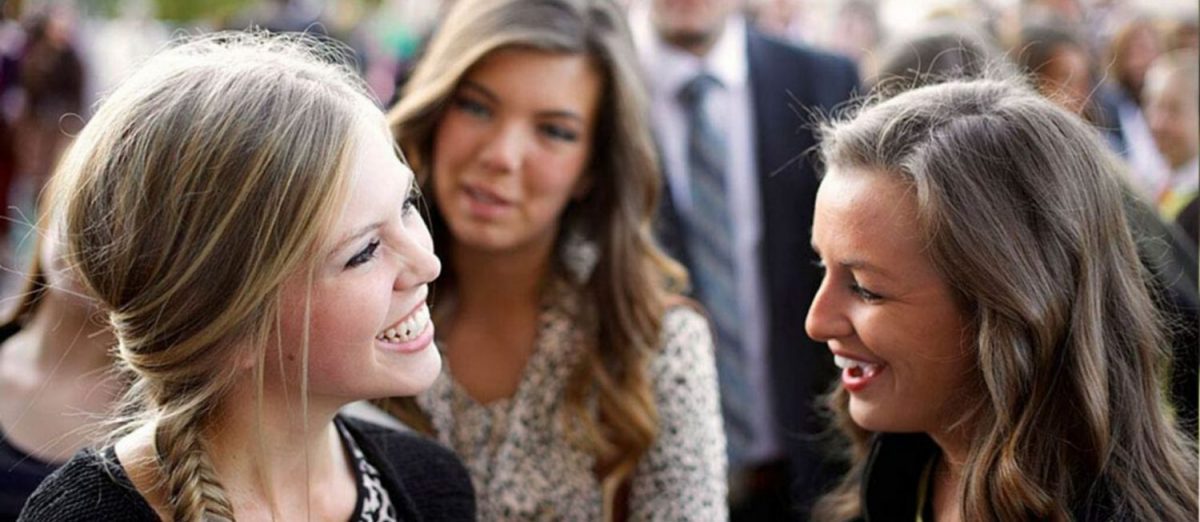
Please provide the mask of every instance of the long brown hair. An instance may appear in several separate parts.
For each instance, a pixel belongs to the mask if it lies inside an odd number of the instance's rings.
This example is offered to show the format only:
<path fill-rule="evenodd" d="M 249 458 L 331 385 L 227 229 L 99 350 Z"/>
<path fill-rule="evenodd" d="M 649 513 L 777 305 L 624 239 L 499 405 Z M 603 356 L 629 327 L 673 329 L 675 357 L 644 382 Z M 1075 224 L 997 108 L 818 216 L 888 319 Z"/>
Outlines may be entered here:
<path fill-rule="evenodd" d="M 310 267 L 310 254 L 342 205 L 348 160 L 358 122 L 374 117 L 380 132 L 386 132 L 381 116 L 351 69 L 337 60 L 343 53 L 305 37 L 273 37 L 244 33 L 220 33 L 187 41 L 155 56 L 107 97 L 62 162 L 52 188 L 52 201 L 65 222 L 67 253 L 89 293 L 99 299 L 117 337 L 119 361 L 133 380 L 120 411 L 125 415 L 113 439 L 146 424 L 154 426 L 155 468 L 173 520 L 234 519 L 233 507 L 212 466 L 204 430 L 237 376 L 240 361 L 254 361 L 260 412 L 265 351 L 274 343 L 283 280 Z"/>
<path fill-rule="evenodd" d="M 630 476 L 637 462 L 656 438 L 658 418 L 644 364 L 656 348 L 669 290 L 682 290 L 686 277 L 679 265 L 665 256 L 653 242 L 650 221 L 658 200 L 661 184 L 647 118 L 649 101 L 639 78 L 638 64 L 624 15 L 611 0 L 463 0 L 452 8 L 389 116 L 392 129 L 427 193 L 431 193 L 434 138 L 442 115 L 462 78 L 481 60 L 500 49 L 516 47 L 566 54 L 583 54 L 591 57 L 603 76 L 604 86 L 590 164 L 586 168 L 595 181 L 588 195 L 568 205 L 563 217 L 563 233 L 572 227 L 599 243 L 599 263 L 581 290 L 596 307 L 595 336 L 586 357 L 568 382 L 564 413 L 570 417 L 565 425 L 579 427 L 577 442 L 596 457 L 608 507 L 619 483 Z M 411 399 L 393 399 L 385 406 L 409 423 L 430 429 Z M 431 202 L 436 252 L 445 253 L 448 234 L 435 203 Z M 455 280 L 451 265 L 447 265 L 438 284 L 443 290 Z M 588 398 L 596 397 L 598 415 L 588 411 Z"/>
<path fill-rule="evenodd" d="M 959 490 L 963 520 L 1068 520 L 1078 506 L 1097 505 L 1115 520 L 1191 520 L 1197 516 L 1197 458 L 1193 444 L 1172 425 L 1161 385 L 1168 358 L 1162 325 L 1151 302 L 1122 207 L 1119 163 L 1086 123 L 1013 81 L 953 81 L 911 91 L 866 108 L 850 119 L 829 124 L 824 130 L 823 159 L 833 168 L 868 168 L 888 173 L 911 185 L 918 209 L 918 223 L 932 261 L 963 302 L 971 318 L 979 389 L 959 421 L 971 441 Z M 840 487 L 821 501 L 817 512 L 822 519 L 845 520 L 860 513 L 860 482 L 871 435 L 849 420 L 845 391 L 834 392 L 829 401 L 838 426 L 848 438 L 852 470 Z"/>

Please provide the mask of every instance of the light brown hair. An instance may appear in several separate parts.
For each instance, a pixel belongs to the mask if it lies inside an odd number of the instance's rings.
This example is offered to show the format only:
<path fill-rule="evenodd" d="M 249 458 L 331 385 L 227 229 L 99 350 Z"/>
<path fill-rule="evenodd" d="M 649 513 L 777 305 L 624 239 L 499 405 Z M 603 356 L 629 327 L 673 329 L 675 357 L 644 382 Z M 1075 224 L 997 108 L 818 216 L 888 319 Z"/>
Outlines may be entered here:
<path fill-rule="evenodd" d="M 274 37 L 245 33 L 221 33 L 189 40 L 153 57 L 105 99 L 62 162 L 54 183 L 52 200 L 64 217 L 68 255 L 89 293 L 99 299 L 117 337 L 119 362 L 134 379 L 122 406 L 123 421 L 111 437 L 115 439 L 145 424 L 153 425 L 158 474 L 173 520 L 234 519 L 233 507 L 213 469 L 203 431 L 245 361 L 254 361 L 260 412 L 265 352 L 275 346 L 281 284 L 287 277 L 307 269 L 311 279 L 310 256 L 342 204 L 347 166 L 357 123 L 369 117 L 373 105 L 355 74 L 338 60 L 345 53 L 306 37 Z M 376 110 L 377 127 L 385 133 L 381 114 Z"/>
<path fill-rule="evenodd" d="M 963 520 L 1068 520 L 1079 506 L 1095 505 L 1116 520 L 1193 520 L 1197 515 L 1197 460 L 1194 447 L 1171 423 L 1161 383 L 1168 359 L 1160 321 L 1150 298 L 1122 207 L 1119 162 L 1086 123 L 1013 81 L 955 81 L 910 91 L 862 109 L 856 116 L 826 125 L 821 155 L 831 168 L 868 168 L 895 176 L 912 187 L 928 256 L 957 294 L 971 319 L 978 386 L 957 422 L 971 442 L 959 490 Z M 860 483 L 871 436 L 848 417 L 846 392 L 839 390 L 829 398 L 836 424 L 847 437 L 852 470 L 838 488 L 819 503 L 817 514 L 823 520 L 845 520 L 860 514 Z"/>
<path fill-rule="evenodd" d="M 653 242 L 650 221 L 658 202 L 660 180 L 648 119 L 648 97 L 639 78 L 638 64 L 624 15 L 613 2 L 604 0 L 516 0 L 480 1 L 462 0 L 452 8 L 389 116 L 393 131 L 427 193 L 431 193 L 434 138 L 442 116 L 460 82 L 476 64 L 500 49 L 519 48 L 590 57 L 604 80 L 590 163 L 585 169 L 595 181 L 587 195 L 566 207 L 558 243 L 561 248 L 564 233 L 572 228 L 597 241 L 599 248 L 598 264 L 582 290 L 596 308 L 595 336 L 584 360 L 568 382 L 564 413 L 570 417 L 564 425 L 579 427 L 577 442 L 598 460 L 597 474 L 605 490 L 606 509 L 612 506 L 613 495 L 657 437 L 658 420 L 645 363 L 656 348 L 669 290 L 682 290 L 686 277 L 679 265 L 664 255 Z M 407 422 L 429 429 L 428 423 L 410 399 L 394 399 L 386 407 Z M 444 256 L 449 234 L 433 202 L 431 223 L 437 253 Z M 441 293 L 454 286 L 454 274 L 449 264 L 438 283 Z M 598 414 L 589 412 L 588 400 L 595 397 Z"/>

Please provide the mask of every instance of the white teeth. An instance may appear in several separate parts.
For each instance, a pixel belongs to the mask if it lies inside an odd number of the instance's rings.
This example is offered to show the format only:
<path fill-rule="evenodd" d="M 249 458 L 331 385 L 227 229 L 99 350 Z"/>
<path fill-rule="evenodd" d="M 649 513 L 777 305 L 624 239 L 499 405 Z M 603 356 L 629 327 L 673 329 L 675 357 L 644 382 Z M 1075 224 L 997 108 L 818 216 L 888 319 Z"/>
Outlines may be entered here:
<path fill-rule="evenodd" d="M 503 201 L 484 192 L 479 190 L 473 189 L 468 189 L 468 191 L 472 197 L 485 203 L 492 204 L 499 204 L 503 203 Z"/>
<path fill-rule="evenodd" d="M 875 369 L 879 365 L 867 363 L 860 361 L 837 355 L 834 355 L 834 365 L 841 369 L 861 368 L 865 371 Z"/>
<path fill-rule="evenodd" d="M 850 367 L 854 363 L 851 360 L 838 355 L 834 355 L 834 365 L 840 369 L 845 369 Z"/>
<path fill-rule="evenodd" d="M 389 329 L 376 338 L 387 342 L 400 343 L 411 341 L 415 339 L 428 328 L 430 320 L 430 313 L 427 305 L 422 305 L 419 309 L 398 325 Z"/>

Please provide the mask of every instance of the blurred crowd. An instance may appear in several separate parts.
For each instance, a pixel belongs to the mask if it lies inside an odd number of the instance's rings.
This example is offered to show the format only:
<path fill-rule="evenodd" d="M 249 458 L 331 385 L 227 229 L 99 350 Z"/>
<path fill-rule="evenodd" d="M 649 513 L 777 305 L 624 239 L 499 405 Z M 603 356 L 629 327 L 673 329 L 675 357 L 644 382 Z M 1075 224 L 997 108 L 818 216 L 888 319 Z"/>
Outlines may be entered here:
<path fill-rule="evenodd" d="M 856 60 L 865 81 L 877 76 L 881 57 L 926 32 L 945 32 L 948 27 L 977 36 L 1035 75 L 1044 92 L 1107 131 L 1115 146 L 1130 163 L 1132 181 L 1170 222 L 1182 215 L 1183 228 L 1196 240 L 1194 193 L 1196 189 L 1196 123 L 1188 109 L 1195 102 L 1185 72 L 1171 72 L 1171 63 L 1188 59 L 1200 44 L 1195 6 L 1182 2 L 1143 2 L 1112 0 L 1065 0 L 892 2 L 876 0 L 747 0 L 745 8 L 749 19 L 765 32 L 798 43 L 831 50 Z M 0 24 L 0 208 L 6 209 L 0 230 L 7 239 L 0 246 L 4 267 L 10 269 L 28 257 L 27 224 L 33 221 L 34 200 L 67 140 L 85 123 L 90 105 L 142 59 L 165 44 L 176 30 L 191 33 L 256 26 L 276 31 L 305 31 L 329 36 L 353 46 L 367 82 L 381 102 L 393 101 L 397 83 L 403 80 L 440 16 L 452 2 L 407 0 L 269 0 L 210 2 L 127 0 L 100 2 L 32 1 L 4 1 Z M 638 9 L 639 0 L 625 0 L 629 8 Z M 1151 74 L 1152 65 L 1161 57 L 1157 73 Z"/>
<path fill-rule="evenodd" d="M 793 42 L 831 50 L 856 60 L 864 82 L 877 78 L 882 61 L 923 34 L 938 33 L 979 38 L 994 52 L 992 62 L 1012 61 L 1034 76 L 1042 92 L 1102 128 L 1130 166 L 1131 182 L 1168 222 L 1177 222 L 1194 243 L 1196 237 L 1197 123 L 1195 119 L 1195 81 L 1186 68 L 1199 44 L 1196 7 L 1185 2 L 1139 2 L 1127 0 L 993 0 L 904 2 L 880 0 L 747 0 L 746 17 L 765 32 Z M 215 2 L 128 0 L 88 2 L 4 1 L 0 17 L 0 208 L 6 209 L 0 227 L 0 265 L 10 274 L 30 256 L 29 223 L 33 222 L 36 197 L 63 147 L 87 119 L 90 105 L 134 66 L 176 34 L 256 26 L 278 31 L 308 31 L 346 42 L 355 50 L 362 73 L 381 103 L 391 102 L 440 16 L 453 1 L 385 0 L 250 0 Z M 0 288 L 8 296 L 19 286 L 8 276 Z M 629 8 L 638 9 L 640 0 L 625 0 Z"/>

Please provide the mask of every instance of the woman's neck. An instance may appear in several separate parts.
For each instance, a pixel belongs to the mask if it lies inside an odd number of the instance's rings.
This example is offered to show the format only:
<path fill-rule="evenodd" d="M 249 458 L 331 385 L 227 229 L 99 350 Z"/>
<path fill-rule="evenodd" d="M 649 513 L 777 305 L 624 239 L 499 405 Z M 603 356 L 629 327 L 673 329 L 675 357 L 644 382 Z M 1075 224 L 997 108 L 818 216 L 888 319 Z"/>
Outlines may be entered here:
<path fill-rule="evenodd" d="M 514 303 L 536 304 L 551 266 L 552 243 L 505 252 L 485 251 L 455 242 L 452 246 L 449 255 L 454 271 L 454 292 L 459 314 L 474 313 L 490 314 L 500 311 L 512 309 Z"/>
<path fill-rule="evenodd" d="M 208 458 L 226 496 L 239 519 L 252 520 L 349 519 L 357 502 L 356 480 L 333 422 L 338 407 L 313 402 L 305 414 L 297 398 L 287 402 L 264 386 L 261 410 L 255 400 L 256 382 L 247 374 L 221 400 L 222 406 L 210 416 L 214 421 L 203 429 Z M 115 447 L 118 457 L 138 491 L 161 516 L 168 518 L 171 511 L 159 479 L 154 439 L 154 424 L 148 424 L 121 439 Z"/>
<path fill-rule="evenodd" d="M 294 389 L 285 399 L 285 391 L 264 387 L 261 409 L 256 405 L 254 379 L 249 375 L 238 383 L 222 401 L 224 405 L 212 418 L 221 419 L 205 431 L 213 465 L 237 511 L 247 515 L 258 513 L 290 519 L 296 516 L 309 516 L 303 508 L 307 503 L 313 518 L 347 518 L 351 513 L 340 513 L 348 505 L 352 511 L 356 494 L 354 478 L 333 420 L 341 404 L 310 399 L 306 413 Z"/>
<path fill-rule="evenodd" d="M 966 460 L 969 450 L 969 441 L 960 433 L 948 433 L 931 436 L 942 451 L 930 477 L 930 485 L 932 496 L 934 519 L 938 522 L 957 522 L 961 520 L 962 500 L 960 493 Z"/>
<path fill-rule="evenodd" d="M 62 295 L 51 289 L 47 289 L 31 318 L 18 335 L 25 339 L 13 349 L 26 351 L 25 356 L 40 370 L 56 372 L 72 378 L 95 371 L 99 373 L 112 367 L 113 360 L 109 350 L 117 343 L 111 331 L 94 319 L 95 309 L 74 296 Z"/>

